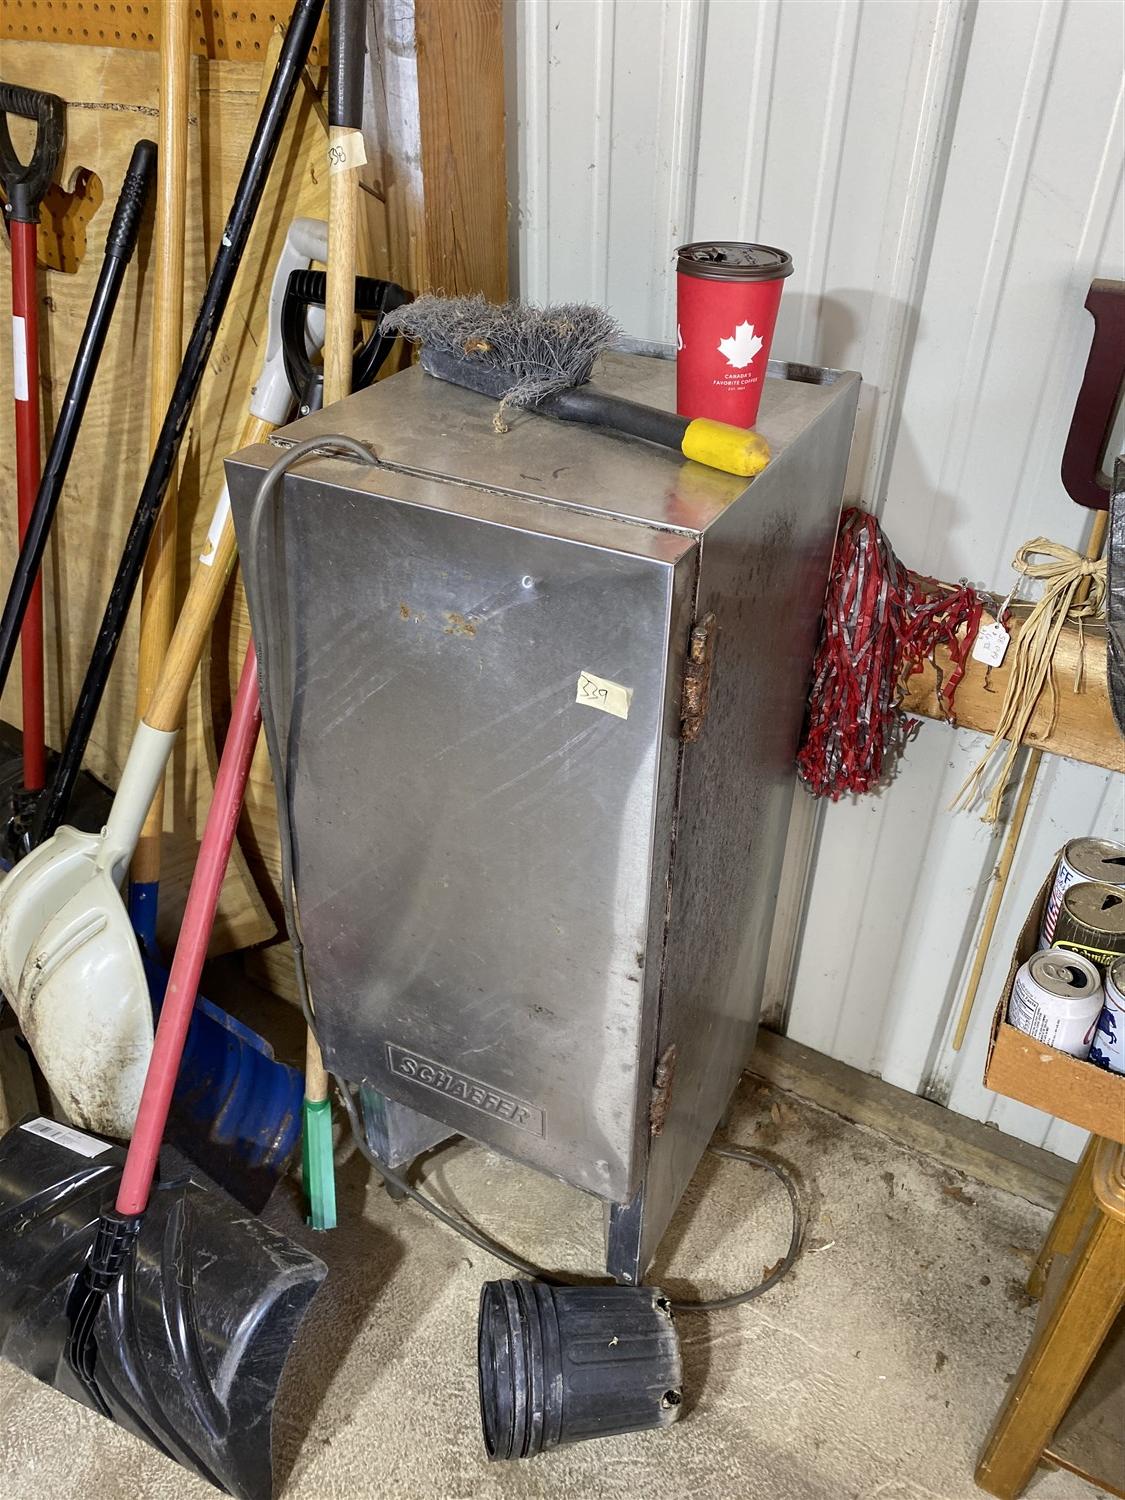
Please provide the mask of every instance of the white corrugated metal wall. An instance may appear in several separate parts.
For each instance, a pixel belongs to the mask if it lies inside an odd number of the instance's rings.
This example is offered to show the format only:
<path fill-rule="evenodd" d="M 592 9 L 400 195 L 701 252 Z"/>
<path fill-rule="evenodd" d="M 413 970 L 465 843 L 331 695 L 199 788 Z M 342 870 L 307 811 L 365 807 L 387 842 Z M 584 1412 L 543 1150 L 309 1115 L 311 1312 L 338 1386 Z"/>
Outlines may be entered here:
<path fill-rule="evenodd" d="M 633 335 L 667 341 L 674 331 L 671 248 L 703 236 L 756 239 L 791 249 L 798 268 L 786 286 L 774 347 L 781 357 L 859 369 L 866 379 L 848 493 L 879 513 L 905 563 L 944 578 L 1007 586 L 1015 547 L 1041 532 L 1079 546 L 1087 520 L 1060 488 L 1059 460 L 1092 329 L 1082 305 L 1092 277 L 1125 275 L 1122 212 L 1122 20 L 1115 0 L 512 0 L 509 34 L 513 255 L 522 296 L 604 301 Z M 802 1042 L 1068 1156 L 1078 1153 L 1080 1132 L 986 1091 L 980 1081 L 990 1012 L 1015 934 L 1054 851 L 1065 838 L 1093 830 L 1120 837 L 1125 819 L 1121 777 L 1054 759 L 1046 762 L 968 1042 L 956 1058 L 946 1043 L 999 841 L 973 817 L 945 809 L 984 741 L 926 724 L 891 787 L 879 796 L 823 812 L 786 1029 Z"/>

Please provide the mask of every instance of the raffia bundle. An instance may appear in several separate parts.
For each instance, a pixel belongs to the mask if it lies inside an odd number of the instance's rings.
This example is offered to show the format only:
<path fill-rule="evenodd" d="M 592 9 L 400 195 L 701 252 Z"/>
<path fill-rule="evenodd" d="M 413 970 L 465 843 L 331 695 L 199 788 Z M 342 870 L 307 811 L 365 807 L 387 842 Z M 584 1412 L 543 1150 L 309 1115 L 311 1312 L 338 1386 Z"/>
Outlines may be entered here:
<path fill-rule="evenodd" d="M 983 756 L 956 794 L 952 806 L 969 806 L 982 791 L 985 772 L 1003 750 L 1004 754 L 999 774 L 992 788 L 981 820 L 987 823 L 999 821 L 1004 796 L 1030 720 L 1045 688 L 1049 694 L 1051 728 L 1057 711 L 1057 696 L 1052 671 L 1053 657 L 1064 626 L 1070 621 L 1078 623 L 1080 640 L 1083 622 L 1104 616 L 1107 593 L 1107 571 L 1105 559 L 1092 560 L 1063 545 L 1039 536 L 1019 548 L 1012 566 L 1025 577 L 1044 582 L 1044 592 L 1029 613 L 1011 649 L 1013 659 L 1005 696 L 994 733 Z M 1083 654 L 1080 650 L 1073 691 L 1080 691 Z"/>

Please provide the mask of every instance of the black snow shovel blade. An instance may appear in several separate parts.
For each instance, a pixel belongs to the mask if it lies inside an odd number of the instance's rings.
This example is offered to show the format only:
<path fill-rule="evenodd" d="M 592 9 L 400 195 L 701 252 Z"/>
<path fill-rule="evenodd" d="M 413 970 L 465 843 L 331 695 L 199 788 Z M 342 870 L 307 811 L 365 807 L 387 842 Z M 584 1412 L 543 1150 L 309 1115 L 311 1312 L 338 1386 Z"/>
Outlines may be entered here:
<path fill-rule="evenodd" d="M 251 1215 L 220 1190 L 185 1175 L 156 1187 L 123 1273 L 99 1301 L 81 1372 L 71 1362 L 76 1280 L 91 1251 L 101 1211 L 115 1193 L 126 1154 L 120 1147 L 47 1120 L 28 1120 L 0 1138 L 0 1354 L 21 1369 L 108 1417 L 199 1476 L 242 1500 L 267 1500 L 272 1493 L 272 1415 L 278 1384 L 300 1324 L 327 1271 L 322 1261 Z"/>

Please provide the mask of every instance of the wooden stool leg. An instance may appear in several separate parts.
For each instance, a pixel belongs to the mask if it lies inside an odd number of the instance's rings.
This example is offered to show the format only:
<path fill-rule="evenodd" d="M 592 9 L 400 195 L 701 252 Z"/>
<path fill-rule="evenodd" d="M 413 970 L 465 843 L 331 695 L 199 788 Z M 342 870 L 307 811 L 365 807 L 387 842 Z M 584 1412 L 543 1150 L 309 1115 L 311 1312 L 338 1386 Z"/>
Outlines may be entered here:
<path fill-rule="evenodd" d="M 977 1485 L 1003 1500 L 1012 1500 L 1023 1491 L 1125 1300 L 1120 1270 L 1125 1261 L 1125 1223 L 1099 1212 L 1089 1214 L 1084 1237 L 1075 1247 L 1072 1269 L 1053 1304 L 1044 1313 L 983 1450 L 975 1475 Z"/>
<path fill-rule="evenodd" d="M 1070 1254 L 1079 1238 L 1084 1222 L 1094 1203 L 1092 1182 L 1093 1162 L 1100 1138 L 1091 1135 L 1069 1185 L 1066 1195 L 1055 1216 L 1030 1275 L 1028 1283 L 1029 1295 L 1038 1298 L 1043 1295 L 1051 1262 L 1054 1256 Z"/>

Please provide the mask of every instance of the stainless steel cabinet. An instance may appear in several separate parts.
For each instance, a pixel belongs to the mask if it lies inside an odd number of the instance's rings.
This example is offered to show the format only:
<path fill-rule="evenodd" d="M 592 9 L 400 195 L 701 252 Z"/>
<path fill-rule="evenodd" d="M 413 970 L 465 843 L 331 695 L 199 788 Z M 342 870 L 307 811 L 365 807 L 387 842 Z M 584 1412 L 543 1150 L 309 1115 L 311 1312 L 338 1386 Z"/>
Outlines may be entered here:
<path fill-rule="evenodd" d="M 379 467 L 314 455 L 287 477 L 252 619 L 271 632 L 269 696 L 284 731 L 302 927 L 322 1049 L 329 1067 L 364 1087 L 372 1130 L 398 1161 L 453 1132 L 469 1135 L 601 1197 L 609 1206 L 608 1267 L 623 1280 L 636 1280 L 647 1265 L 752 1048 L 794 781 L 793 765 L 860 383 L 854 374 L 772 365 L 759 425 L 774 450 L 770 467 L 752 483 L 714 472 L 643 444 L 522 414 L 497 433 L 488 401 L 410 370 L 285 430 L 282 441 L 342 431 L 373 445 Z M 629 397 L 672 407 L 674 371 L 664 360 L 610 354 L 595 379 Z M 227 464 L 241 543 L 257 477 L 276 452 L 262 445 Z"/>

